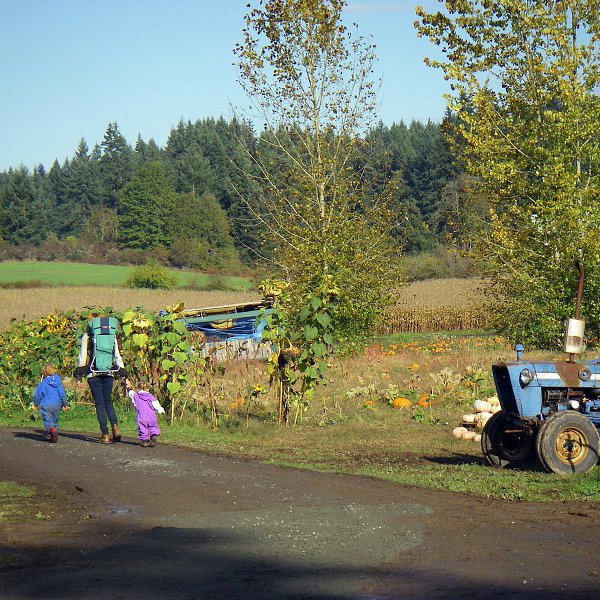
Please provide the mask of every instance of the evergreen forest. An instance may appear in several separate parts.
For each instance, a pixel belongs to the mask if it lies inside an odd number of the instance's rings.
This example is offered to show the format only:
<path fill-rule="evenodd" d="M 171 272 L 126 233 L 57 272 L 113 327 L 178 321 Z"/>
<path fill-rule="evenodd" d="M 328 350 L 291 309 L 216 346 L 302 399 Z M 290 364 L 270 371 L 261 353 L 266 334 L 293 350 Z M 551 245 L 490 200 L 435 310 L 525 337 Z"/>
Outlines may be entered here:
<path fill-rule="evenodd" d="M 109 123 L 102 141 L 91 148 L 83 138 L 71 158 L 60 164 L 56 160 L 48 169 L 40 163 L 32 171 L 21 165 L 0 173 L 0 259 L 64 260 L 119 264 L 142 264 L 150 258 L 164 264 L 185 268 L 236 271 L 253 265 L 262 251 L 252 215 L 260 211 L 260 185 L 253 173 L 253 154 L 267 132 L 258 133 L 248 122 L 209 118 L 192 122 L 181 121 L 171 129 L 164 147 L 138 137 L 133 145 L 121 133 L 117 123 Z M 442 123 L 400 122 L 388 126 L 380 123 L 366 133 L 360 143 L 360 159 L 352 167 L 369 176 L 364 193 L 374 197 L 384 189 L 393 189 L 393 206 L 399 219 L 394 231 L 399 250 L 408 255 L 439 249 L 452 238 L 468 239 L 463 198 L 469 193 L 465 177 L 452 162 L 449 147 L 443 133 L 450 115 Z M 273 156 L 274 164 L 283 157 Z"/>

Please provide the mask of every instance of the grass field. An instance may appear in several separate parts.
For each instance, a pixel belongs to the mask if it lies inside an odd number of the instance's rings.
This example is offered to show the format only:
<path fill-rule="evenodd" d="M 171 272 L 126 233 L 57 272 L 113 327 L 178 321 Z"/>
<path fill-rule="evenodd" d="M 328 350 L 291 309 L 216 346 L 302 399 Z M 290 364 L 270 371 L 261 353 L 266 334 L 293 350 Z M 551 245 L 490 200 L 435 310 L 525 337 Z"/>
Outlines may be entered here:
<path fill-rule="evenodd" d="M 33 283 L 37 285 L 42 284 L 46 286 L 84 286 L 123 287 L 133 268 L 129 266 L 109 265 L 94 265 L 82 263 L 54 262 L 5 261 L 0 263 L 0 285 Z M 253 284 L 249 279 L 242 277 L 222 275 L 213 275 L 196 272 L 172 269 L 170 270 L 177 278 L 179 287 L 192 287 L 196 289 L 208 289 L 217 286 L 221 289 L 236 291 L 246 291 L 252 288 Z"/>
<path fill-rule="evenodd" d="M 451 279 L 436 279 L 412 282 L 396 292 L 398 304 L 414 307 L 434 307 L 438 306 L 459 307 L 468 307 L 486 302 L 485 289 L 485 281 L 481 279 Z"/>
<path fill-rule="evenodd" d="M 123 286 L 133 267 L 52 262 L 24 262 L 8 261 L 0 263 L 0 327 L 4 327 L 13 319 L 35 319 L 57 311 L 80 310 L 88 306 L 111 307 L 121 311 L 131 307 L 141 306 L 150 311 L 157 311 L 179 302 L 190 308 L 227 305 L 240 302 L 254 301 L 260 298 L 249 279 L 243 277 L 211 275 L 200 273 L 172 270 L 178 276 L 179 286 L 173 290 L 130 289 Z"/>

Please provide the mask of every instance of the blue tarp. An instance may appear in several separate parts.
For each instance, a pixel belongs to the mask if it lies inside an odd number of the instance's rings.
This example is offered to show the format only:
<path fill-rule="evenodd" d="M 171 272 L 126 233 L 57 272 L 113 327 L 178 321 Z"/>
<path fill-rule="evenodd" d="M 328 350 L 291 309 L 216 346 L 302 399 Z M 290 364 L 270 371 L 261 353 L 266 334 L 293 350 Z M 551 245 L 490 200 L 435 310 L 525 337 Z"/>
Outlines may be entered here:
<path fill-rule="evenodd" d="M 222 321 L 215 322 L 217 326 L 213 326 L 212 322 L 202 322 L 198 323 L 188 322 L 186 324 L 187 329 L 191 331 L 200 331 L 204 333 L 208 340 L 234 340 L 253 339 L 260 340 L 266 321 L 263 319 L 257 324 L 256 316 L 235 318 L 232 314 L 232 318 L 227 321 L 225 329 Z"/>

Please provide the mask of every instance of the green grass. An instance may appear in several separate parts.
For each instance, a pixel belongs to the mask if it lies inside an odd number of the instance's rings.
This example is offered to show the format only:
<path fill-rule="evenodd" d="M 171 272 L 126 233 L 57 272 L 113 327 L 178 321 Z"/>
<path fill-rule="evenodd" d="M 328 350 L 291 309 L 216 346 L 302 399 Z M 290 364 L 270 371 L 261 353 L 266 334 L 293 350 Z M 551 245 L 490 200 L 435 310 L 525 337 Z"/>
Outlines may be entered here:
<path fill-rule="evenodd" d="M 0 481 L 0 523 L 13 520 L 22 516 L 26 508 L 30 506 L 32 500 L 36 495 L 36 491 L 33 487 L 24 485 L 10 481 Z"/>
<path fill-rule="evenodd" d="M 115 265 L 100 265 L 80 263 L 55 262 L 5 261 L 0 263 L 0 285 L 6 286 L 18 284 L 27 288 L 26 284 L 57 286 L 88 286 L 123 287 L 129 275 L 134 267 Z M 219 289 L 240 291 L 252 289 L 253 285 L 249 279 L 237 276 L 215 275 L 171 269 L 172 273 L 176 275 L 178 282 L 178 287 L 192 287 L 196 289 Z"/>
<path fill-rule="evenodd" d="M 526 469 L 495 469 L 476 464 L 442 464 L 438 465 L 422 465 L 418 467 L 389 467 L 385 469 L 365 469 L 361 473 L 405 484 L 423 487 L 429 487 L 493 498 L 538 502 L 554 502 L 577 501 L 600 502 L 600 471 L 598 467 L 585 474 L 578 474 L 567 477 L 546 473 L 536 466 L 532 466 Z"/>

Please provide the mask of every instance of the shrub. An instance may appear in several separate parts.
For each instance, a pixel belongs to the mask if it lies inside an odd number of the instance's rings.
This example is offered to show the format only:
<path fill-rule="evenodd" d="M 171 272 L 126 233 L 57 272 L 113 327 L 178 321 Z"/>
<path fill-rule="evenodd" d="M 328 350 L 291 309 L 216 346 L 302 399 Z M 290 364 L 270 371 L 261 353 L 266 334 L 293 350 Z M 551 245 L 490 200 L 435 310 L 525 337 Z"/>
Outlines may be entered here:
<path fill-rule="evenodd" d="M 132 288 L 165 289 L 169 290 L 175 288 L 178 282 L 177 277 L 164 267 L 155 261 L 149 261 L 144 265 L 134 268 L 126 281 L 126 286 Z"/>
<path fill-rule="evenodd" d="M 208 255 L 208 244 L 198 239 L 184 238 L 177 238 L 173 243 L 170 251 L 169 258 L 171 264 L 177 267 L 192 268 L 201 269 L 206 267 L 205 257 Z"/>
<path fill-rule="evenodd" d="M 229 289 L 226 282 L 222 277 L 218 276 L 211 276 L 207 285 L 203 289 L 210 291 L 221 291 Z"/>

